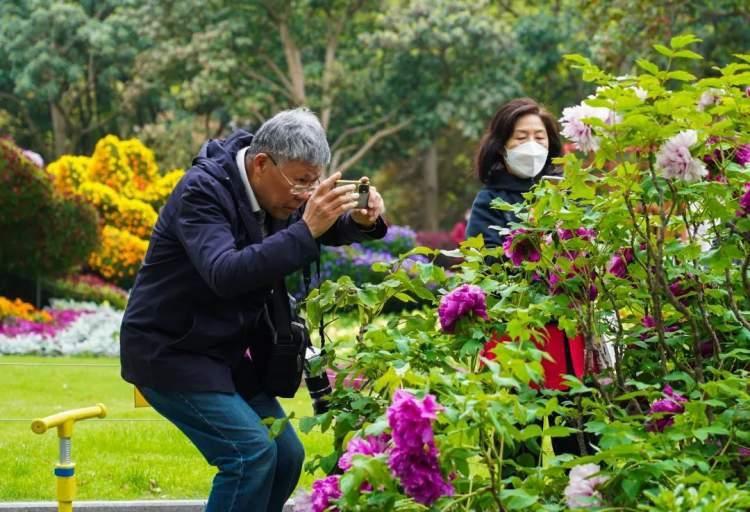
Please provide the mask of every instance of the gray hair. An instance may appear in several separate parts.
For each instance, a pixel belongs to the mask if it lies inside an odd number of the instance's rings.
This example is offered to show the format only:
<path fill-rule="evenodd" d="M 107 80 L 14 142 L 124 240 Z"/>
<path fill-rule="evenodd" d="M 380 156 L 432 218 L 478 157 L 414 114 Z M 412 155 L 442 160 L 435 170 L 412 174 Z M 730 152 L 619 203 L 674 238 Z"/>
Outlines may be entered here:
<path fill-rule="evenodd" d="M 268 153 L 282 161 L 298 160 L 316 166 L 324 167 L 329 163 L 331 158 L 329 145 L 323 128 L 317 116 L 308 109 L 302 107 L 280 112 L 263 123 L 254 135 L 252 142 L 248 150 L 248 154 Z"/>

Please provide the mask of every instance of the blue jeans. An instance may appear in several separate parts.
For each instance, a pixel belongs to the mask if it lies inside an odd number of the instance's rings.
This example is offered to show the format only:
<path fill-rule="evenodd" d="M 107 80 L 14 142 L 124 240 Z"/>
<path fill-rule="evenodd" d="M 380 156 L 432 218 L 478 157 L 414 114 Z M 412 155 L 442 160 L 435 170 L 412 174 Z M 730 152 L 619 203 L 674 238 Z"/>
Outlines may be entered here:
<path fill-rule="evenodd" d="M 166 392 L 142 387 L 141 392 L 155 410 L 172 422 L 188 437 L 210 464 L 218 467 L 205 512 L 221 512 L 282 511 L 283 506 L 296 487 L 304 459 L 304 449 L 291 424 L 287 424 L 279 436 L 272 440 L 262 419 L 268 417 L 284 418 L 285 414 L 276 399 L 262 392 L 247 402 L 238 394 L 210 392 Z"/>

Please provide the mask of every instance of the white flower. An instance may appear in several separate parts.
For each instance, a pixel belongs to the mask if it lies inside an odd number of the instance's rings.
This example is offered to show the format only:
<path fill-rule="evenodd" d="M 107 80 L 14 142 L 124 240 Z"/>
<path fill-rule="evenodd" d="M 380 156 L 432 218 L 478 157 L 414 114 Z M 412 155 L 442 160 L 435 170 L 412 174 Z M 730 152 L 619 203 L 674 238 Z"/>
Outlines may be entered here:
<path fill-rule="evenodd" d="M 648 92 L 644 89 L 638 86 L 633 86 L 632 89 L 634 93 L 638 98 L 642 100 L 646 100 L 648 97 Z"/>
<path fill-rule="evenodd" d="M 574 467 L 570 472 L 569 477 L 569 482 L 564 491 L 568 507 L 573 508 L 583 508 L 595 506 L 599 506 L 601 495 L 596 489 L 598 485 L 602 484 L 608 480 L 608 476 L 593 476 L 600 472 L 600 467 L 595 464 L 585 464 Z"/>
<path fill-rule="evenodd" d="M 670 138 L 659 150 L 656 157 L 656 164 L 662 171 L 662 175 L 668 179 L 681 179 L 689 182 L 698 180 L 708 174 L 706 167 L 703 161 L 697 158 L 693 158 L 689 149 L 697 143 L 697 132 L 694 130 L 685 130 Z"/>
<path fill-rule="evenodd" d="M 592 128 L 584 122 L 584 119 L 591 118 L 598 118 L 610 125 L 617 123 L 617 118 L 613 111 L 609 109 L 601 107 L 592 107 L 582 103 L 581 105 L 565 108 L 562 113 L 562 117 L 560 120 L 562 127 L 562 134 L 567 138 L 575 143 L 578 148 L 585 153 L 598 150 L 599 146 L 599 138 L 593 134 Z"/>
<path fill-rule="evenodd" d="M 706 109 L 719 103 L 721 97 L 724 93 L 724 91 L 720 89 L 712 88 L 703 92 L 699 100 L 697 107 L 698 111 L 705 111 Z"/>

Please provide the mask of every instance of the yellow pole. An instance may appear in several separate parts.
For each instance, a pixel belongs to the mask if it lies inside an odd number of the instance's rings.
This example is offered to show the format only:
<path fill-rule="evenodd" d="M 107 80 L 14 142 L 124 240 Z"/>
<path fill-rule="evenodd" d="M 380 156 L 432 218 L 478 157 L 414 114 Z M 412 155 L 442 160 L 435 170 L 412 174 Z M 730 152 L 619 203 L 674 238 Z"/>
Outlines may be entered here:
<path fill-rule="evenodd" d="M 66 411 L 32 421 L 31 430 L 38 434 L 44 434 L 49 428 L 57 427 L 59 442 L 59 460 L 55 467 L 54 473 L 57 479 L 58 512 L 72 512 L 73 508 L 72 503 L 75 497 L 76 488 L 75 471 L 75 465 L 71 459 L 73 425 L 77 421 L 97 417 L 102 418 L 106 416 L 106 408 L 102 403 L 94 406 Z"/>

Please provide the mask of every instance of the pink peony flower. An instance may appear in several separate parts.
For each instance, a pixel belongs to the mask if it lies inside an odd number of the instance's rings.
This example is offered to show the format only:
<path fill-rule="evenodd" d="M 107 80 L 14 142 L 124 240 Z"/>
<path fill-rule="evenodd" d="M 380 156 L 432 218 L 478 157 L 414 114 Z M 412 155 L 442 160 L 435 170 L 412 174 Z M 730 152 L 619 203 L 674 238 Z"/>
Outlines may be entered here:
<path fill-rule="evenodd" d="M 395 392 L 392 403 L 387 412 L 388 421 L 391 428 L 393 441 L 397 447 L 419 450 L 425 445 L 433 442 L 432 422 L 436 419 L 438 412 L 443 409 L 437 402 L 433 395 L 427 394 L 421 401 L 409 392 L 401 389 Z"/>
<path fill-rule="evenodd" d="M 745 458 L 750 458 L 750 447 L 746 447 L 742 446 L 738 448 L 738 453 L 740 457 Z"/>
<path fill-rule="evenodd" d="M 608 480 L 608 476 L 596 476 L 601 470 L 598 465 L 591 463 L 576 466 L 571 469 L 569 476 L 569 482 L 564 491 L 566 502 L 569 508 L 587 508 L 601 505 L 601 495 L 595 488 Z"/>
<path fill-rule="evenodd" d="M 740 207 L 736 213 L 737 216 L 748 216 L 750 213 L 750 182 L 744 184 L 743 191 L 743 195 L 740 197 L 739 204 Z"/>
<path fill-rule="evenodd" d="M 349 441 L 346 452 L 343 454 L 338 463 L 339 468 L 345 471 L 352 467 L 352 457 L 358 454 L 372 456 L 386 452 L 390 438 L 387 434 L 382 434 L 378 436 L 368 436 L 367 438 L 355 437 Z"/>
<path fill-rule="evenodd" d="M 342 494 L 340 488 L 339 475 L 333 475 L 316 481 L 312 485 L 312 491 L 311 495 L 312 507 L 312 512 L 322 512 L 328 510 L 332 512 L 338 510 L 338 508 L 330 508 L 333 501 L 341 497 Z"/>
<path fill-rule="evenodd" d="M 597 118 L 609 124 L 614 124 L 616 120 L 614 113 L 609 109 L 601 107 L 591 107 L 583 103 L 581 105 L 565 108 L 562 113 L 561 123 L 563 135 L 576 144 L 576 147 L 585 153 L 598 150 L 599 146 L 599 138 L 594 135 L 591 126 L 585 123 L 584 119 L 593 118 Z"/>
<path fill-rule="evenodd" d="M 606 268 L 607 272 L 617 277 L 624 279 L 628 277 L 628 265 L 633 261 L 634 257 L 633 248 L 624 248 L 613 254 L 608 263 Z"/>
<path fill-rule="evenodd" d="M 645 425 L 647 430 L 653 432 L 663 432 L 665 428 L 675 423 L 673 417 L 684 412 L 684 407 L 683 403 L 687 402 L 687 398 L 673 390 L 670 385 L 665 385 L 663 389 L 663 394 L 664 398 L 655 401 L 650 405 L 649 414 L 659 414 L 659 419 L 651 420 Z"/>
<path fill-rule="evenodd" d="M 503 247 L 504 253 L 512 262 L 516 266 L 520 266 L 523 261 L 537 262 L 541 259 L 541 255 L 538 249 L 526 234 L 529 232 L 524 229 L 517 229 L 510 232 L 505 238 L 503 242 Z"/>
<path fill-rule="evenodd" d="M 703 161 L 697 158 L 693 158 L 689 149 L 697 143 L 697 132 L 694 130 L 687 130 L 681 132 L 668 140 L 658 151 L 656 159 L 657 166 L 662 170 L 662 175 L 668 179 L 681 179 L 688 182 L 697 180 L 709 174 Z"/>
<path fill-rule="evenodd" d="M 441 300 L 438 311 L 441 327 L 444 332 L 450 333 L 454 331 L 456 323 L 459 319 L 468 314 L 473 313 L 482 318 L 488 319 L 486 307 L 486 297 L 484 291 L 477 286 L 465 284 L 460 286 L 444 296 Z"/>
<path fill-rule="evenodd" d="M 27 149 L 22 151 L 22 153 L 24 156 L 38 167 L 44 169 L 44 161 L 41 155 L 33 151 Z"/>

